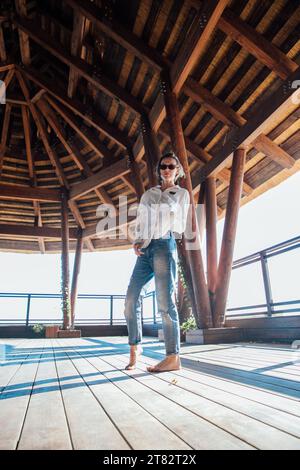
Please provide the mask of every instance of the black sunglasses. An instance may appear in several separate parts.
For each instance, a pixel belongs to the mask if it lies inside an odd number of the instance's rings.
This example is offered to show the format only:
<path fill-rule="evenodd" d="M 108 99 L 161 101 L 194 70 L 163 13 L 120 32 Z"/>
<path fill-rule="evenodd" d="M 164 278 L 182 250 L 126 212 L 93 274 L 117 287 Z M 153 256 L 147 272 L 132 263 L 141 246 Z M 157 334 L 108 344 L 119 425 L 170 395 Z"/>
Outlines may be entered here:
<path fill-rule="evenodd" d="M 161 164 L 160 167 L 161 170 L 165 170 L 168 169 L 173 170 L 178 167 L 176 166 L 178 165 L 172 164 Z"/>

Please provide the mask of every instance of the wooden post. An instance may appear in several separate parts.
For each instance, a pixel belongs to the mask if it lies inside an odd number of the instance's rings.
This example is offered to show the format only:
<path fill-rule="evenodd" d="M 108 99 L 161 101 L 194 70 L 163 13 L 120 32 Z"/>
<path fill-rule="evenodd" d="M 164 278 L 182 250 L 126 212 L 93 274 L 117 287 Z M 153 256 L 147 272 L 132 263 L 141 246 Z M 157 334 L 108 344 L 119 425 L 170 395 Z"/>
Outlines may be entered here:
<path fill-rule="evenodd" d="M 71 315 L 72 320 L 71 322 L 72 328 L 74 327 L 75 315 L 75 308 L 77 296 L 78 288 L 78 278 L 80 270 L 81 261 L 83 245 L 82 229 L 80 227 L 78 230 L 78 235 L 77 239 L 75 256 L 74 263 L 72 280 L 71 295 Z"/>
<path fill-rule="evenodd" d="M 61 280 L 62 302 L 63 324 L 63 329 L 65 330 L 71 327 L 70 295 L 69 290 L 69 234 L 68 211 L 68 196 L 66 188 L 61 188 L 61 233 L 62 243 L 61 266 Z"/>
<path fill-rule="evenodd" d="M 155 169 L 157 165 L 161 155 L 158 142 L 157 137 L 153 129 L 150 124 L 148 116 L 145 113 L 141 118 L 141 126 L 144 145 L 145 150 L 145 154 L 148 172 L 149 183 L 149 187 L 156 186 L 158 184 L 157 177 Z"/>
<path fill-rule="evenodd" d="M 218 271 L 215 301 L 213 312 L 214 320 L 214 324 L 217 328 L 223 326 L 232 267 L 234 246 L 236 234 L 239 208 L 242 191 L 242 189 L 246 151 L 245 148 L 239 148 L 234 151 L 232 165 L 231 176 L 229 190 L 224 227 L 220 257 Z"/>
<path fill-rule="evenodd" d="M 127 148 L 129 156 L 129 166 L 130 166 L 133 178 L 132 180 L 134 184 L 135 188 L 135 192 L 139 201 L 141 197 L 144 192 L 144 188 L 142 178 L 140 174 L 138 163 L 136 162 L 134 157 L 133 154 L 132 149 L 128 148 Z"/>
<path fill-rule="evenodd" d="M 212 319 L 210 305 L 203 264 L 202 255 L 200 249 L 199 231 L 197 223 L 195 207 L 192 189 L 192 185 L 184 139 L 177 98 L 171 87 L 168 73 L 164 71 L 161 78 L 161 87 L 164 97 L 167 118 L 169 122 L 172 145 L 183 167 L 186 177 L 183 184 L 190 194 L 191 203 L 190 214 L 192 224 L 191 227 L 193 234 L 195 234 L 193 242 L 198 240 L 198 247 L 192 250 L 186 249 L 187 261 L 190 267 L 192 279 L 194 295 L 196 306 L 195 316 L 198 328 L 208 328 L 212 326 Z M 189 248 L 186 239 L 185 240 L 186 248 Z"/>
<path fill-rule="evenodd" d="M 217 209 L 216 186 L 216 179 L 213 177 L 208 177 L 206 181 L 206 197 L 205 201 L 206 215 L 206 220 L 207 234 L 206 238 L 207 256 L 207 274 L 208 290 L 211 304 L 211 308 L 214 304 L 214 300 L 217 281 Z"/>
<path fill-rule="evenodd" d="M 206 222 L 205 201 L 205 192 L 206 194 L 205 182 L 203 182 L 200 186 L 200 188 L 198 196 L 198 200 L 197 205 L 198 203 L 197 212 L 197 217 L 200 236 L 201 242 L 201 247 L 203 241 L 204 231 L 206 226 Z"/>

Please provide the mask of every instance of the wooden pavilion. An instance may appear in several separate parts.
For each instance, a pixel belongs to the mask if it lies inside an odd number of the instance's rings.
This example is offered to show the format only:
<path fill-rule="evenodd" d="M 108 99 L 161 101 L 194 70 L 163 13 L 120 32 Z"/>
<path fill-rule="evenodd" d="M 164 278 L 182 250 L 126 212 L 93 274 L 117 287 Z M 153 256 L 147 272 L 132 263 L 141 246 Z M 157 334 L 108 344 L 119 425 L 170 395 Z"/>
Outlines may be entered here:
<path fill-rule="evenodd" d="M 129 204 L 138 201 L 144 190 L 155 183 L 154 167 L 160 154 L 172 148 L 179 156 L 187 176 L 184 183 L 191 195 L 194 228 L 196 225 L 195 204 L 205 202 L 207 238 L 207 280 L 200 249 L 187 252 L 184 240 L 181 249 L 192 291 L 192 300 L 198 328 L 222 327 L 228 291 L 239 206 L 250 201 L 299 170 L 300 112 L 299 108 L 300 4 L 293 0 L 129 0 L 47 0 L 42 2 L 25 0 L 5 0 L 1 2 L 0 25 L 1 122 L 0 171 L 0 249 L 7 251 L 52 253 L 62 250 L 62 270 L 64 301 L 67 306 L 69 295 L 69 250 L 77 250 L 71 298 L 73 313 L 81 252 L 128 248 L 131 244 L 126 235 L 131 218 L 124 224 L 119 196 L 127 196 Z M 115 239 L 99 238 L 96 232 L 98 219 L 96 210 L 100 203 L 113 204 L 118 215 L 117 233 L 123 236 Z M 225 215 L 225 224 L 219 263 L 216 246 L 216 221 Z M 64 315 L 64 328 L 70 328 L 73 318 Z"/>

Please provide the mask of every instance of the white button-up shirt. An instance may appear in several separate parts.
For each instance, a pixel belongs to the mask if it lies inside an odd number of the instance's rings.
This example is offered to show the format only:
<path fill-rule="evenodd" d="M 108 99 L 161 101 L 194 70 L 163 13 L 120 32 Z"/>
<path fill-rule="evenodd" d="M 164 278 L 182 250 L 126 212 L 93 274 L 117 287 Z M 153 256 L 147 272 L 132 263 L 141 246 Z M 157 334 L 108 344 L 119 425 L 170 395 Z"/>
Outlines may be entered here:
<path fill-rule="evenodd" d="M 182 234 L 185 230 L 187 221 L 187 217 L 190 203 L 190 196 L 187 190 L 179 186 L 174 186 L 162 191 L 160 186 L 156 186 L 146 191 L 142 196 L 138 207 L 135 228 L 134 239 L 134 243 L 142 243 L 143 247 L 147 247 L 153 238 L 163 238 L 170 230 L 176 234 Z"/>

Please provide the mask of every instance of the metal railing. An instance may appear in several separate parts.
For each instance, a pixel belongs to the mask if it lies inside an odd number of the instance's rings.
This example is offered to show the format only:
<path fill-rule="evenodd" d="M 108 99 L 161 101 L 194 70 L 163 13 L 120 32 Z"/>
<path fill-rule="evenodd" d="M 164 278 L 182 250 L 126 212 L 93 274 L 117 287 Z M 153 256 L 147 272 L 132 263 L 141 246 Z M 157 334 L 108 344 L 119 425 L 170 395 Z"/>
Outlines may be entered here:
<path fill-rule="evenodd" d="M 126 295 L 110 294 L 105 295 L 89 294 L 78 294 L 78 300 L 99 300 L 99 305 L 96 314 L 93 318 L 75 316 L 75 324 L 88 325 L 125 325 L 126 321 L 123 312 L 123 308 L 116 310 L 115 303 L 119 300 L 125 300 Z M 0 325 L 22 325 L 29 326 L 41 323 L 45 325 L 50 324 L 61 324 L 62 322 L 59 306 L 57 309 L 57 317 L 48 317 L 44 316 L 32 318 L 31 313 L 32 305 L 32 301 L 37 299 L 46 301 L 50 299 L 62 299 L 61 294 L 26 293 L 0 293 L 0 299 L 25 299 L 24 314 L 23 318 L 7 318 L 0 316 Z M 141 310 L 143 323 L 157 323 L 157 317 L 155 299 L 155 290 L 141 296 Z M 145 299 L 151 297 L 151 308 L 147 307 L 147 312 L 144 304 Z M 106 301 L 106 306 L 103 307 L 103 301 Z M 43 309 L 42 303 L 39 308 Z"/>
<path fill-rule="evenodd" d="M 264 291 L 266 302 L 262 304 L 240 306 L 228 308 L 226 314 L 226 319 L 243 318 L 247 317 L 260 316 L 270 317 L 281 314 L 300 314 L 300 299 L 296 299 L 277 302 L 273 302 L 271 283 L 268 262 L 269 258 L 300 248 L 300 236 L 299 236 L 237 260 L 233 264 L 233 270 L 241 268 L 254 263 L 260 263 L 261 270 L 263 279 Z M 117 310 L 115 303 L 120 300 L 125 300 L 125 295 L 110 294 L 106 295 L 88 294 L 78 294 L 78 301 L 83 300 L 99 300 L 99 306 L 96 314 L 93 318 L 76 316 L 75 324 L 88 325 L 126 325 L 123 306 Z M 61 299 L 61 294 L 17 293 L 0 293 L 0 303 L 2 298 L 25 299 L 24 314 L 24 318 L 3 318 L 0 313 L 0 325 L 24 325 L 29 326 L 37 323 L 50 324 L 62 324 L 60 308 L 56 308 L 57 317 L 48 318 L 42 317 L 38 317 L 32 318 L 31 314 L 32 302 L 37 299 Z M 141 304 L 142 320 L 143 324 L 154 324 L 161 323 L 161 319 L 156 308 L 155 291 L 151 291 L 145 295 L 141 295 Z M 100 302 L 106 301 L 106 305 L 104 308 L 100 306 Z M 150 298 L 150 305 L 146 300 Z"/>
<path fill-rule="evenodd" d="M 226 319 L 240 318 L 257 316 L 272 317 L 275 315 L 283 314 L 288 315 L 300 313 L 300 299 L 296 299 L 277 302 L 273 301 L 271 281 L 268 263 L 268 259 L 300 248 L 300 236 L 298 236 L 267 248 L 237 260 L 233 264 L 233 270 L 241 268 L 254 263 L 260 263 L 261 270 L 263 281 L 265 298 L 266 302 L 263 304 L 250 305 L 227 308 L 226 315 Z"/>

